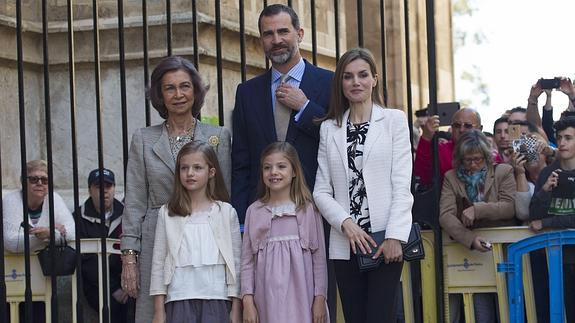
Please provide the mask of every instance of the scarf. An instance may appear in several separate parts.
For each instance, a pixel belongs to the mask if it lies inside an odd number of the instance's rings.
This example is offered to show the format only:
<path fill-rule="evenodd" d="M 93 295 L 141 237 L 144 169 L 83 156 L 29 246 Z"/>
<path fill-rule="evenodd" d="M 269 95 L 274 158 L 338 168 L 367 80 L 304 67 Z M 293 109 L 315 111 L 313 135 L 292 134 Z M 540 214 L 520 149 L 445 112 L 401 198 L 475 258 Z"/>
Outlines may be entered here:
<path fill-rule="evenodd" d="M 468 198 L 471 203 L 477 202 L 481 202 L 481 198 L 479 192 L 483 192 L 487 172 L 487 168 L 485 167 L 478 171 L 474 172 L 469 172 L 462 167 L 458 167 L 457 174 L 458 179 L 462 181 L 465 185 L 466 192 Z"/>

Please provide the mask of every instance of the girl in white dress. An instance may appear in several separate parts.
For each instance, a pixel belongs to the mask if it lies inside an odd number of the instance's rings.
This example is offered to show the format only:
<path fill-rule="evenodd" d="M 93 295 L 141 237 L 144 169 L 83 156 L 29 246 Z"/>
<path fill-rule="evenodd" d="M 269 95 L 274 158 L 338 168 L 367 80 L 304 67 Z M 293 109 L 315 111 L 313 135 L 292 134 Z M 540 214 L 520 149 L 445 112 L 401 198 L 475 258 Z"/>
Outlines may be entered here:
<path fill-rule="evenodd" d="M 239 265 L 241 242 L 239 224 L 236 212 L 232 206 L 226 202 L 229 198 L 215 152 L 207 143 L 191 142 L 182 147 L 177 157 L 174 190 L 170 201 L 160 209 L 156 229 L 153 252 L 150 295 L 154 296 L 154 312 L 153 323 L 190 323 L 222 323 L 227 322 L 239 323 L 241 319 L 239 296 Z"/>

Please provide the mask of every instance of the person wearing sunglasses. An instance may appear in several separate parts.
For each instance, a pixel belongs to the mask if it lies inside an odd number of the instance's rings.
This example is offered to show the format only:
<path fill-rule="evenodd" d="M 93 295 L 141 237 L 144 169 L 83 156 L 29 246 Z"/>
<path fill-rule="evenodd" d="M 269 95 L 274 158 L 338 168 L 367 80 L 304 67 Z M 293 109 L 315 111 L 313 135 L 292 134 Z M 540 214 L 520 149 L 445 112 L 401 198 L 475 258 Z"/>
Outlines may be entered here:
<path fill-rule="evenodd" d="M 474 129 L 482 130 L 480 114 L 475 110 L 470 108 L 463 108 L 453 115 L 451 126 L 452 139 L 445 142 L 439 142 L 438 148 L 440 167 L 440 179 L 443 180 L 444 175 L 448 170 L 452 169 L 452 158 L 455 145 L 459 137 L 464 133 Z M 414 172 L 415 176 L 420 178 L 420 184 L 427 188 L 431 185 L 433 172 L 432 165 L 432 140 L 439 127 L 439 117 L 436 115 L 428 118 L 423 128 L 423 132 L 416 150 L 416 156 L 414 164 Z"/>
<path fill-rule="evenodd" d="M 24 225 L 29 225 L 30 243 L 30 250 L 35 251 L 43 248 L 48 244 L 50 239 L 49 216 L 49 207 L 47 163 L 42 160 L 34 160 L 27 163 L 27 176 L 26 181 L 28 224 L 23 223 L 23 199 L 21 190 L 10 193 L 4 196 L 3 201 L 3 212 L 4 238 L 5 250 L 13 253 L 24 252 Z M 60 196 L 55 191 L 53 195 L 54 207 L 55 231 L 54 229 L 56 245 L 64 243 L 64 239 L 69 241 L 75 239 L 75 231 L 74 220 L 69 210 Z"/>
<path fill-rule="evenodd" d="M 478 130 L 470 130 L 459 137 L 454 149 L 453 158 L 454 168 L 446 173 L 441 194 L 439 223 L 444 231 L 454 240 L 462 244 L 467 248 L 481 252 L 487 252 L 491 250 L 490 243 L 478 234 L 474 229 L 484 227 L 510 226 L 516 225 L 515 212 L 515 205 L 516 185 L 513 167 L 507 164 L 494 165 L 490 146 L 484 134 Z M 475 317 L 476 322 L 496 322 L 495 294 L 479 293 L 474 295 Z M 450 294 L 450 322 L 458 322 L 461 295 L 455 294 Z"/>

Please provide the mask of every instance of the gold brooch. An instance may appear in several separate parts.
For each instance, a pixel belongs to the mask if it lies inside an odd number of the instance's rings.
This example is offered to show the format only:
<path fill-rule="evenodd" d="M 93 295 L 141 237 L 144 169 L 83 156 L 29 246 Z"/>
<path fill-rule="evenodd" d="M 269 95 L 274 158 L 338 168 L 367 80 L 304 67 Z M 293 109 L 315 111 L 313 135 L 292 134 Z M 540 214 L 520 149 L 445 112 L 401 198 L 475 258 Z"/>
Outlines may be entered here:
<path fill-rule="evenodd" d="M 208 144 L 214 147 L 218 146 L 218 145 L 220 141 L 218 136 L 213 135 L 211 136 L 210 136 L 208 140 Z"/>

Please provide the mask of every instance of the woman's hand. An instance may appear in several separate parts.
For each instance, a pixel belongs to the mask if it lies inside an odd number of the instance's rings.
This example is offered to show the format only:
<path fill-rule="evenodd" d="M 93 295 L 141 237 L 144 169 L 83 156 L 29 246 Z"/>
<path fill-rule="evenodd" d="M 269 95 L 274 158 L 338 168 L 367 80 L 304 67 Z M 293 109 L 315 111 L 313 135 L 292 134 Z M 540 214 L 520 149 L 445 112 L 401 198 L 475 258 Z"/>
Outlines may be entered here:
<path fill-rule="evenodd" d="M 562 170 L 558 169 L 557 169 L 550 174 L 545 183 L 542 187 L 543 191 L 547 192 L 551 192 L 558 184 L 558 180 L 559 172 Z"/>
<path fill-rule="evenodd" d="M 253 298 L 253 295 L 245 295 L 242 300 L 243 304 L 243 323 L 259 323 L 259 320 L 256 307 L 255 306 Z"/>
<path fill-rule="evenodd" d="M 314 299 L 312 307 L 312 311 L 313 323 L 325 323 L 327 319 L 326 301 L 324 296 L 315 296 Z"/>
<path fill-rule="evenodd" d="M 483 238 L 479 236 L 476 236 L 473 241 L 472 244 L 472 249 L 477 250 L 481 252 L 487 252 L 491 250 L 491 248 L 485 246 L 490 244 Z"/>
<path fill-rule="evenodd" d="M 525 156 L 516 152 L 512 152 L 510 163 L 513 167 L 516 175 L 524 175 L 525 173 L 525 165 L 526 161 Z"/>
<path fill-rule="evenodd" d="M 230 313 L 230 323 L 241 323 L 242 321 L 241 306 L 241 302 L 239 298 L 232 297 L 232 305 Z"/>
<path fill-rule="evenodd" d="M 37 238 L 41 240 L 48 240 L 50 237 L 50 231 L 48 227 L 34 227 L 29 230 L 30 235 L 34 235 Z"/>
<path fill-rule="evenodd" d="M 127 292 L 130 297 L 137 298 L 139 289 L 139 269 L 137 265 L 137 260 L 136 255 L 122 255 L 122 266 L 121 281 L 122 289 Z"/>
<path fill-rule="evenodd" d="M 535 232 L 538 232 L 542 230 L 543 229 L 542 225 L 542 221 L 540 220 L 534 220 L 529 223 L 529 229 Z"/>
<path fill-rule="evenodd" d="M 464 226 L 467 227 L 471 227 L 473 224 L 475 219 L 474 208 L 475 207 L 471 206 L 467 208 L 462 212 L 461 220 Z"/>
<path fill-rule="evenodd" d="M 55 225 L 55 229 L 59 231 L 61 236 L 64 237 L 66 236 L 67 230 L 66 232 L 66 227 L 62 224 L 56 223 Z"/>
<path fill-rule="evenodd" d="M 394 262 L 401 262 L 403 258 L 401 242 L 395 239 L 385 239 L 383 243 L 379 247 L 376 253 L 374 254 L 373 259 L 377 259 L 383 253 L 385 265 Z"/>
<path fill-rule="evenodd" d="M 360 251 L 365 254 L 367 253 L 371 253 L 372 249 L 370 248 L 377 248 L 377 245 L 373 239 L 355 223 L 353 221 L 351 218 L 348 218 L 342 222 L 342 231 L 347 237 L 349 241 L 352 250 L 354 254 L 357 254 L 357 246 L 359 246 Z"/>

